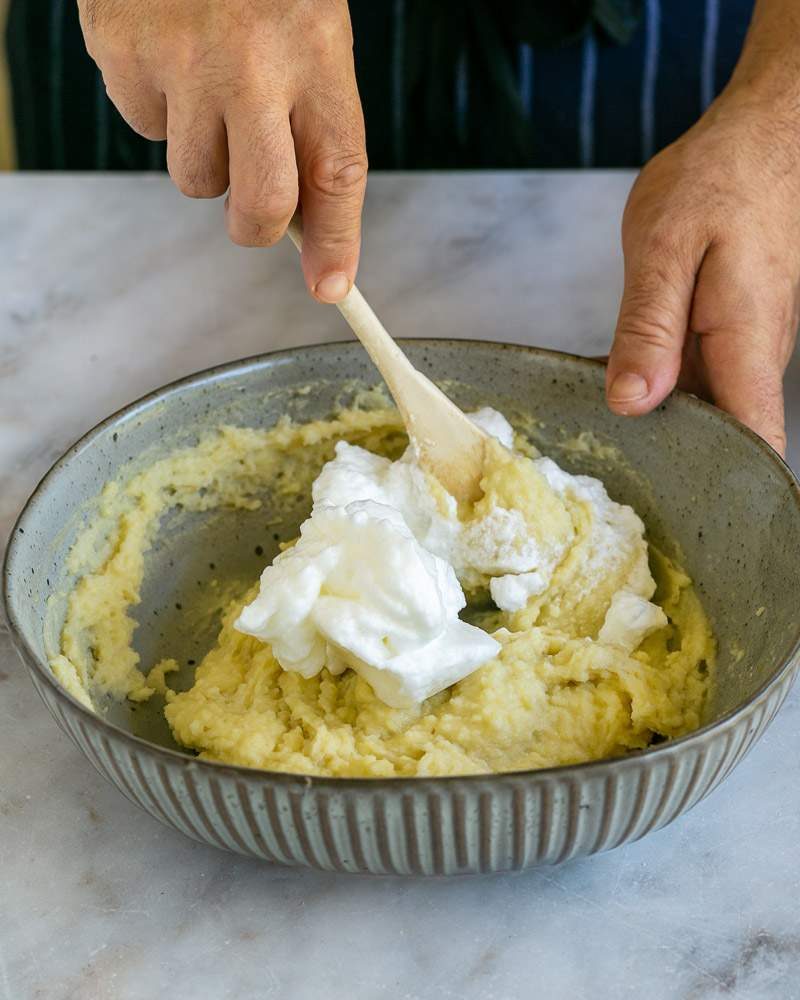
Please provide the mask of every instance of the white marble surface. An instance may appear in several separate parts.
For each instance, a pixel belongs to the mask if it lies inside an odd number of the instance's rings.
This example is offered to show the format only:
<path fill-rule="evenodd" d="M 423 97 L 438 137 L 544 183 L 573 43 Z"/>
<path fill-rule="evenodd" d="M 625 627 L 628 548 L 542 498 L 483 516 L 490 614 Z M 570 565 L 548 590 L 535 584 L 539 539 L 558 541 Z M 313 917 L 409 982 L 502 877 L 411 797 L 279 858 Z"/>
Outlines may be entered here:
<path fill-rule="evenodd" d="M 299 1000 L 504 1000 L 509 999 L 792 1000 L 800 996 L 800 702 L 795 693 L 761 743 L 722 787 L 686 817 L 640 843 L 592 859 L 512 877 L 430 882 L 344 877 L 270 867 L 202 847 L 157 824 L 104 783 L 50 720 L 4 636 L 0 633 L 0 1000 L 144 1000 L 169 995 L 197 1000 L 249 1000 L 263 997 Z M 343 336 L 339 315 L 305 298 L 293 250 L 247 251 L 229 246 L 222 231 L 220 204 L 186 202 L 161 178 L 2 176 L 0 180 L 0 540 L 40 475 L 75 437 L 118 406 L 165 381 L 213 363 L 277 347 Z M 371 179 L 361 285 L 396 335 L 474 336 L 527 341 L 589 353 L 603 352 L 613 326 L 621 275 L 617 231 L 630 174 L 422 175 Z M 800 370 L 794 365 L 787 380 L 793 461 L 800 461 Z"/>

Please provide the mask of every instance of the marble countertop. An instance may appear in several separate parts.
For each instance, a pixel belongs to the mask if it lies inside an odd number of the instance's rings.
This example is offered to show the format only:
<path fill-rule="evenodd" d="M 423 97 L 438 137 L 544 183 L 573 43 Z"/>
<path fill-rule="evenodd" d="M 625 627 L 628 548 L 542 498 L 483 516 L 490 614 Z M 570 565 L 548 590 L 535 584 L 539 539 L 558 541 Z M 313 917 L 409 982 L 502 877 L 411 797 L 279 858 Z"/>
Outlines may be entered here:
<path fill-rule="evenodd" d="M 0 624 L 0 1000 L 146 1000 L 171 994 L 196 1000 L 318 1000 L 508 1000 L 513 999 L 790 1000 L 800 997 L 800 697 L 796 692 L 758 746 L 718 791 L 674 824 L 638 843 L 594 858 L 510 877 L 425 881 L 346 877 L 269 866 L 209 849 L 161 826 L 106 785 L 52 721 L 35 694 Z M 265 350 L 346 336 L 337 311 L 314 304 L 304 293 L 294 252 L 287 244 L 266 252 L 235 248 L 225 240 L 221 203 L 184 201 L 163 177 L 0 176 L 0 541 L 37 480 L 71 441 L 108 413 L 159 384 L 211 364 Z M 543 344 L 583 353 L 604 353 L 613 329 L 621 280 L 618 225 L 630 173 L 376 175 L 370 182 L 360 285 L 395 335 L 472 336 Z M 791 460 L 800 464 L 800 364 L 787 375 Z"/>

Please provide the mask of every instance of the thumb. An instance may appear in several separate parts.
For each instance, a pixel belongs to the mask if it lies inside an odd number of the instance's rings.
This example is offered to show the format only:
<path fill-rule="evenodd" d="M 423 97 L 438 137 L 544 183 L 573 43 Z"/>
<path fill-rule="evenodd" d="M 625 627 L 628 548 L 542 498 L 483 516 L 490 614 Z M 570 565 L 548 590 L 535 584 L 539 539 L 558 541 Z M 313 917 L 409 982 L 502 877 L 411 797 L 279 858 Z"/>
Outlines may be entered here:
<path fill-rule="evenodd" d="M 782 318 L 792 312 L 774 308 L 774 303 L 763 301 L 764 289 L 775 289 L 780 284 L 753 278 L 758 272 L 757 266 L 748 267 L 740 254 L 735 256 L 714 248 L 706 256 L 698 278 L 691 324 L 699 335 L 699 348 L 707 386 L 713 402 L 760 435 L 781 455 L 785 455 L 786 443 L 783 389 L 783 373 L 791 349 L 792 331 Z M 757 293 L 747 293 L 753 283 Z"/>
<path fill-rule="evenodd" d="M 625 415 L 640 415 L 648 412 L 660 403 L 675 386 L 678 377 L 694 287 L 695 268 L 683 265 L 675 253 L 644 248 L 626 254 L 624 290 L 606 377 L 606 393 L 609 406 L 613 412 Z"/>

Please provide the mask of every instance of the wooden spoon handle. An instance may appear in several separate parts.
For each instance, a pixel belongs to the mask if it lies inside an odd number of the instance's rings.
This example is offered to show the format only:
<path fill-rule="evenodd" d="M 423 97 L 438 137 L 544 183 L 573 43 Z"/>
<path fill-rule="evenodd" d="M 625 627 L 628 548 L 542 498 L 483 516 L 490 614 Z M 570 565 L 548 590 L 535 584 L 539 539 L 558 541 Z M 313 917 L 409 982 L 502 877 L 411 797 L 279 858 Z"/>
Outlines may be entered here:
<path fill-rule="evenodd" d="M 486 439 L 484 433 L 432 382 L 414 367 L 392 338 L 355 284 L 345 298 L 336 304 L 339 310 L 376 365 L 397 405 L 420 461 L 459 500 L 470 501 L 479 497 Z M 301 218 L 296 214 L 289 224 L 288 235 L 298 250 L 302 250 L 303 235 Z"/>
<path fill-rule="evenodd" d="M 337 304 L 338 309 L 369 354 L 385 381 L 402 412 L 404 406 L 403 401 L 410 379 L 415 383 L 424 380 L 427 390 L 439 397 L 463 419 L 463 414 L 435 385 L 413 366 L 383 325 L 355 283 L 346 297 Z M 303 235 L 301 218 L 296 214 L 289 223 L 288 234 L 298 251 L 302 251 Z"/>
<path fill-rule="evenodd" d="M 400 370 L 411 371 L 415 376 L 419 375 L 392 338 L 357 287 L 354 284 L 347 296 L 336 305 L 350 327 L 366 349 L 385 380 L 393 396 L 395 396 L 394 384 Z M 289 224 L 288 235 L 298 250 L 302 250 L 303 239 L 302 222 L 299 216 L 295 215 Z"/>

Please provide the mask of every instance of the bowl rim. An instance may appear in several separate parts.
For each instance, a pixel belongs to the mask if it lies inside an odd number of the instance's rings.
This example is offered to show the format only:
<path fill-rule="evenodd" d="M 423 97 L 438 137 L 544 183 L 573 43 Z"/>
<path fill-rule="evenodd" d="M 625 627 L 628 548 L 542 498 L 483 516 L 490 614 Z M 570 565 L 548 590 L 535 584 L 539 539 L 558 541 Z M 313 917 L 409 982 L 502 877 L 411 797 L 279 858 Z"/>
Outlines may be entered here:
<path fill-rule="evenodd" d="M 357 340 L 344 339 L 275 350 L 228 361 L 175 379 L 122 406 L 81 435 L 47 470 L 26 500 L 11 529 L 2 563 L 3 602 L 11 640 L 24 663 L 63 701 L 90 725 L 134 750 L 144 751 L 176 766 L 211 769 L 212 773 L 252 780 L 259 779 L 290 786 L 320 785 L 334 790 L 363 789 L 384 785 L 400 791 L 409 786 L 491 782 L 567 780 L 640 766 L 644 760 L 662 762 L 694 745 L 698 746 L 733 727 L 765 700 L 793 669 L 800 652 L 800 621 L 789 653 L 771 677 L 762 683 L 749 698 L 718 718 L 685 735 L 648 748 L 631 751 L 622 757 L 601 759 L 536 769 L 442 776 L 376 776 L 342 777 L 277 771 L 217 761 L 153 743 L 126 730 L 85 706 L 60 684 L 47 663 L 40 659 L 26 640 L 11 605 L 11 580 L 15 549 L 29 519 L 34 516 L 44 488 L 60 471 L 108 428 L 137 415 L 172 394 L 254 368 L 289 363 L 299 354 L 324 353 L 336 350 L 361 350 Z M 676 389 L 669 396 L 680 404 L 705 412 L 743 434 L 767 457 L 785 481 L 800 514 L 800 482 L 783 458 L 757 433 L 726 412 L 692 394 Z M 523 353 L 541 358 L 560 359 L 594 373 L 606 367 L 603 360 L 526 344 L 466 338 L 397 338 L 399 343 L 415 346 L 470 346 Z M 657 409 L 667 406 L 666 399 Z"/>

